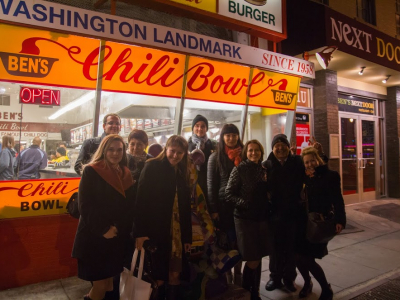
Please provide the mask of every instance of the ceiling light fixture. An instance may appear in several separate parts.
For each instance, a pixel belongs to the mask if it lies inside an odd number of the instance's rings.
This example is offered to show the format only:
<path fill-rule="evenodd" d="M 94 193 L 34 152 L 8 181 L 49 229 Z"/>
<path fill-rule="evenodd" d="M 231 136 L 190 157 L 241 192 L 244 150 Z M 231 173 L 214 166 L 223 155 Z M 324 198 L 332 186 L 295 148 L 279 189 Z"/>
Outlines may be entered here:
<path fill-rule="evenodd" d="M 57 118 L 63 114 L 77 107 L 82 105 L 87 102 L 95 98 L 95 91 L 91 91 L 83 95 L 77 99 L 69 103 L 60 109 L 58 110 L 53 114 L 48 117 L 49 120 L 53 120 Z"/>
<path fill-rule="evenodd" d="M 332 53 L 338 49 L 338 47 L 336 46 L 327 46 L 321 51 L 314 54 L 310 54 L 307 52 L 303 52 L 303 59 L 308 61 L 310 56 L 315 56 L 317 60 L 323 69 L 326 69 L 328 66 L 332 58 Z M 330 49 L 332 49 L 331 51 L 325 52 Z"/>
<path fill-rule="evenodd" d="M 383 81 L 382 79 L 382 83 L 387 83 L 387 82 L 391 76 L 392 75 L 387 75 L 387 79 L 386 77 Z"/>
<path fill-rule="evenodd" d="M 363 66 L 365 67 L 361 67 L 361 69 L 358 74 L 361 75 L 363 75 L 364 69 L 367 67 Z"/>

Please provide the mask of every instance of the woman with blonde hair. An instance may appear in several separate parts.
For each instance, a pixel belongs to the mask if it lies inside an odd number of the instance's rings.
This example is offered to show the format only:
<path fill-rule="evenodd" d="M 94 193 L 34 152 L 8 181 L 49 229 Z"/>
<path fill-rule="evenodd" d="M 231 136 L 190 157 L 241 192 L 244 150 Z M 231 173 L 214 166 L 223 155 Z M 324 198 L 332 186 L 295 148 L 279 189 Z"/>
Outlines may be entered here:
<path fill-rule="evenodd" d="M 73 257 L 78 259 L 78 277 L 84 280 L 92 281 L 93 285 L 88 295 L 83 298 L 86 300 L 100 300 L 104 298 L 106 291 L 113 291 L 113 277 L 122 272 L 125 247 L 126 242 L 129 237 L 133 215 L 134 196 L 132 175 L 127 167 L 126 147 L 125 143 L 120 135 L 112 134 L 103 138 L 99 147 L 88 164 L 84 166 L 82 177 L 80 183 L 78 196 L 80 217 L 72 253 Z"/>
<path fill-rule="evenodd" d="M 2 149 L 0 153 L 0 180 L 12 180 L 14 176 L 14 168 L 15 156 L 16 152 L 13 150 L 14 144 L 14 139 L 12 136 L 6 135 L 2 137 Z"/>
<path fill-rule="evenodd" d="M 346 224 L 346 218 L 344 202 L 341 192 L 340 175 L 335 171 L 329 170 L 327 166 L 318 154 L 318 150 L 311 146 L 303 149 L 301 154 L 305 167 L 306 176 L 305 183 L 305 192 L 307 200 L 308 212 L 316 212 L 321 214 L 326 218 L 334 218 L 336 225 L 336 234 L 340 233 Z M 302 228 L 301 235 L 296 248 L 297 254 L 296 260 L 297 266 L 304 279 L 304 285 L 299 295 L 299 298 L 306 298 L 312 291 L 313 285 L 311 279 L 310 272 L 321 286 L 322 291 L 319 300 L 331 300 L 333 297 L 333 292 L 329 283 L 328 283 L 324 272 L 320 265 L 315 261 L 316 258 L 321 259 L 328 254 L 327 247 L 327 243 L 311 243 L 306 238 L 307 217 L 305 218 Z"/>
<path fill-rule="evenodd" d="M 182 270 L 183 260 L 187 257 L 183 254 L 190 252 L 192 239 L 191 208 L 191 202 L 189 182 L 188 157 L 188 142 L 181 136 L 173 135 L 167 141 L 165 148 L 156 158 L 150 159 L 146 162 L 139 179 L 135 213 L 136 246 L 140 251 L 145 240 L 149 239 L 157 247 L 157 251 L 153 254 L 153 279 L 157 280 L 159 293 L 158 299 L 165 299 L 165 292 L 168 299 L 179 299 L 180 274 Z M 164 282 L 168 282 L 166 293 Z"/>

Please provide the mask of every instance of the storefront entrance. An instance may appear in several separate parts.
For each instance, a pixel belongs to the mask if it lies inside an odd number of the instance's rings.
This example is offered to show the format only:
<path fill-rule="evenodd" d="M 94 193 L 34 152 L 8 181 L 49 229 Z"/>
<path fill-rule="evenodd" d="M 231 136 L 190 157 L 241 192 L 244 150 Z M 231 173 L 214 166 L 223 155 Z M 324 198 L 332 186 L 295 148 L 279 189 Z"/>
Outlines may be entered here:
<path fill-rule="evenodd" d="M 377 118 L 373 116 L 356 115 L 341 112 L 340 117 L 341 151 L 341 174 L 343 193 L 346 204 L 361 202 L 375 199 L 379 196 L 380 180 L 380 174 L 379 161 L 380 155 L 378 122 Z"/>

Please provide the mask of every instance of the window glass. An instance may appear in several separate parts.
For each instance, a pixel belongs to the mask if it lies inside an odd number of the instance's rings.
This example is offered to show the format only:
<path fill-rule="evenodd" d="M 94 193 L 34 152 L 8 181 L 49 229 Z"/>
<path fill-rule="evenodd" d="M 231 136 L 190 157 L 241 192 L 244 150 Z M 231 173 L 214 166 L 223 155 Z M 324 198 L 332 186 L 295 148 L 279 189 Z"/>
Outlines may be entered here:
<path fill-rule="evenodd" d="M 15 146 L 11 149 L 16 153 L 13 179 L 25 179 L 29 175 L 29 179 L 37 179 L 37 175 L 24 172 L 21 163 L 23 156 L 17 158 L 23 150 L 38 142 L 36 137 L 40 138 L 40 148 L 47 154 L 47 167 L 39 172 L 40 178 L 50 178 L 77 177 L 73 166 L 78 155 L 80 146 L 84 139 L 91 137 L 91 123 L 94 113 L 95 91 L 38 85 L 0 82 L 1 99 L 10 99 L 0 104 L 0 136 L 13 136 Z M 20 98 L 25 100 L 27 104 L 20 104 Z M 28 104 L 34 102 L 42 104 Z"/>

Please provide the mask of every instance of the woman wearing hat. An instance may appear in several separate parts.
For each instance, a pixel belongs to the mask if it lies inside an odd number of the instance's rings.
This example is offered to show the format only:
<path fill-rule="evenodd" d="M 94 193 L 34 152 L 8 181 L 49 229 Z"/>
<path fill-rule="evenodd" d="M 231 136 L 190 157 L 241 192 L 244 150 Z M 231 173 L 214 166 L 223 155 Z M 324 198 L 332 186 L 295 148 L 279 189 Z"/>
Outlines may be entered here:
<path fill-rule="evenodd" d="M 237 249 L 236 242 L 236 236 L 234 218 L 234 205 L 225 201 L 225 190 L 231 173 L 234 167 L 239 165 L 242 160 L 241 155 L 243 144 L 240 139 L 238 128 L 233 124 L 225 124 L 221 130 L 220 139 L 216 152 L 211 155 L 208 162 L 207 178 L 209 211 L 214 222 L 219 231 L 226 233 L 228 240 L 228 250 Z M 241 286 L 241 265 L 239 262 L 235 267 L 235 282 Z M 228 283 L 232 283 L 232 275 L 229 271 L 227 274 Z"/>
<path fill-rule="evenodd" d="M 201 150 L 203 153 L 205 158 L 204 163 L 197 167 L 198 169 L 198 183 L 204 194 L 207 200 L 208 196 L 207 187 L 207 171 L 208 161 L 210 156 L 216 147 L 216 142 L 209 139 L 207 135 L 208 127 L 208 121 L 205 117 L 201 115 L 197 115 L 192 122 L 192 136 L 188 138 L 189 149 L 189 153 L 197 149 Z"/>

